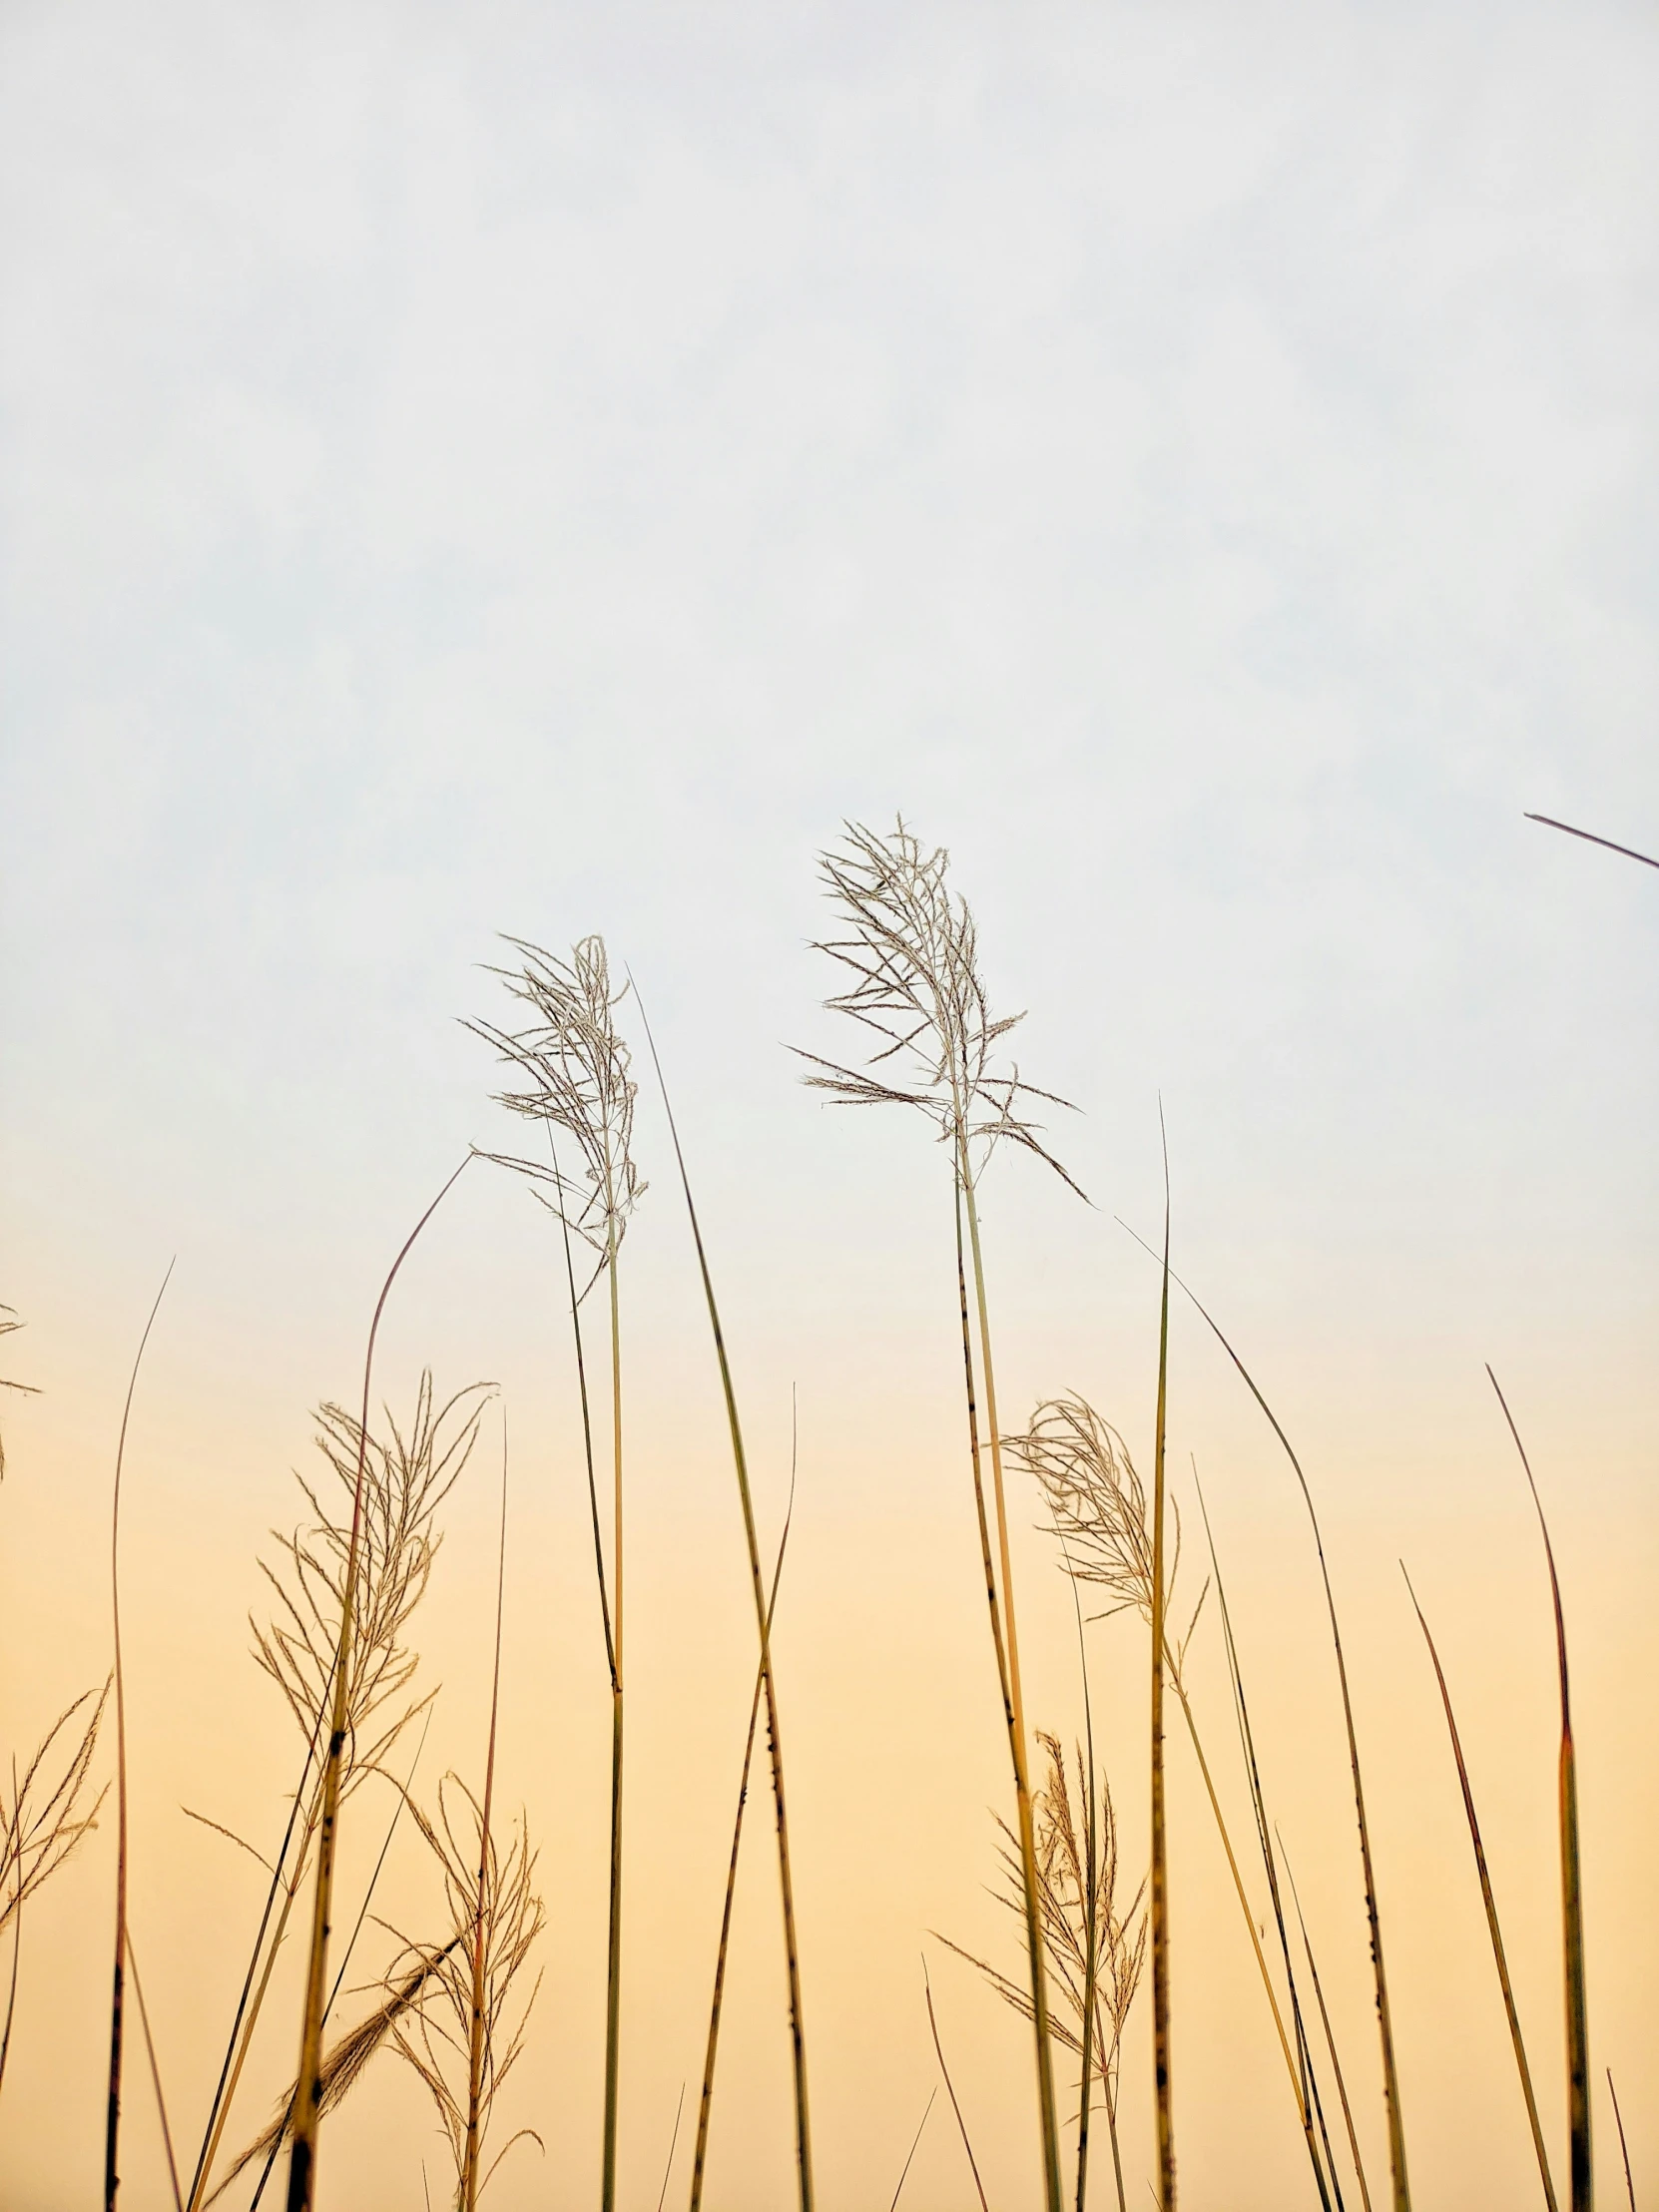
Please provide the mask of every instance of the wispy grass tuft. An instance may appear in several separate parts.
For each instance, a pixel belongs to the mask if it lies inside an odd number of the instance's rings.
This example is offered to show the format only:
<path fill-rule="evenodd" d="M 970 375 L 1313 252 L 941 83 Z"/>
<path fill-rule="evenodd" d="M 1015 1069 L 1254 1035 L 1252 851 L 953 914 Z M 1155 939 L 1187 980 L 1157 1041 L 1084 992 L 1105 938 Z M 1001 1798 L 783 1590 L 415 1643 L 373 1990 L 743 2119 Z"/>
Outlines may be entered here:
<path fill-rule="evenodd" d="M 979 964 L 976 926 L 966 901 L 949 887 L 947 850 L 927 850 L 900 820 L 886 836 L 848 823 L 841 845 L 822 853 L 819 872 L 841 932 L 817 945 L 852 980 L 826 1003 L 852 1019 L 872 1041 L 866 1064 L 858 1069 L 806 1052 L 810 1083 L 838 1105 L 903 1105 L 927 1119 L 950 1158 L 958 1215 L 958 1276 L 961 1283 L 960 1223 L 965 1217 L 977 1329 L 978 1377 L 983 1392 L 996 1536 L 996 1560 L 991 1559 L 982 1485 L 973 1341 L 963 1326 L 972 1472 L 984 1556 L 986 1593 L 1014 1778 L 1035 2047 L 1046 2212 L 1061 2212 L 1059 2149 L 1027 1742 L 986 1280 L 978 1205 L 978 1183 L 995 1148 L 1005 1140 L 1041 1159 L 1075 1192 L 1079 1187 L 1045 1145 L 1030 1102 L 1067 1106 L 999 1061 L 1000 1043 L 1024 1016 L 993 1016 Z"/>
<path fill-rule="evenodd" d="M 341 1784 L 348 1724 L 348 1688 L 351 1675 L 366 1463 L 373 1357 L 379 1324 L 398 1272 L 425 1226 L 471 1161 L 468 1155 L 447 1180 L 406 1239 L 385 1279 L 372 1316 L 366 1349 L 351 1522 L 343 1577 L 339 1627 L 331 1677 L 331 1710 L 316 1831 L 317 1845 L 312 1921 L 302 2012 L 297 2098 L 288 2179 L 287 2212 L 313 2212 L 317 2132 L 320 2115 L 322 2038 L 327 1980 L 327 1959 Z"/>
<path fill-rule="evenodd" d="M 604 940 L 591 934 L 575 944 L 568 961 L 518 937 L 505 939 L 522 957 L 518 969 L 491 969 L 533 1017 L 525 1027 L 511 1030 L 481 1019 L 464 1024 L 525 1079 L 526 1088 L 499 1092 L 496 1101 L 523 1119 L 546 1127 L 551 1161 L 494 1153 L 486 1156 L 527 1178 L 539 1199 L 557 1216 L 563 1232 L 605 1647 L 612 1695 L 612 1761 L 604 2111 L 602 2159 L 602 2212 L 614 2211 L 620 2101 L 620 2039 L 623 1919 L 624 1620 L 623 1400 L 618 1253 L 635 1206 L 647 1188 L 632 1157 L 636 1085 L 631 1073 L 631 1054 L 614 1018 L 627 990 L 613 991 Z M 613 1521 L 609 1579 L 600 1529 L 591 1419 L 580 1322 L 580 1303 L 602 1273 L 608 1282 L 612 1393 Z M 588 1246 L 595 1268 L 578 1293 L 571 1256 L 572 1235 Z M 578 1160 L 569 1174 L 559 1166 L 558 1139 Z"/>
<path fill-rule="evenodd" d="M 347 1664 L 336 1804 L 344 1805 L 369 1776 L 386 1774 L 386 1762 L 410 1723 L 430 1706 L 411 1689 L 417 1661 L 406 1639 L 442 1542 L 435 1519 L 474 1448 L 488 1383 L 474 1383 L 437 1405 L 429 1372 L 423 1372 L 407 1423 L 384 1408 L 384 1434 L 365 1430 L 356 1416 L 329 1402 L 317 1410 L 315 1443 L 330 1481 L 294 1476 L 311 1518 L 288 1532 L 273 1530 L 276 1558 L 260 1562 L 275 1603 L 267 1624 L 250 1617 L 256 1663 L 276 1685 L 303 1738 L 302 1766 L 275 1860 L 202 1814 L 186 1812 L 245 1848 L 271 1875 L 267 1893 L 186 2202 L 192 2212 L 214 2194 L 211 2178 L 288 1925 L 309 1866 L 323 1807 L 323 1775 L 318 1758 L 334 1701 L 337 1623 L 344 1616 L 347 1573 L 352 1576 L 352 1636 Z"/>

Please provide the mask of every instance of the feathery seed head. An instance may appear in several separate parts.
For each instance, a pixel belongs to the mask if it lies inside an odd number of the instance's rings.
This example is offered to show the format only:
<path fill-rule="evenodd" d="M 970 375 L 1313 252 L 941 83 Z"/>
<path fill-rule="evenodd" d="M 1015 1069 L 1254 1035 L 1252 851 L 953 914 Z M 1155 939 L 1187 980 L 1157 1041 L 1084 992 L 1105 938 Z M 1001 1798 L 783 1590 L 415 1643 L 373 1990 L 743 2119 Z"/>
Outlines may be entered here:
<path fill-rule="evenodd" d="M 568 961 L 514 936 L 503 939 L 523 956 L 520 969 L 491 968 L 535 1018 L 522 1030 L 509 1030 L 481 1019 L 463 1023 L 528 1079 L 526 1088 L 496 1094 L 497 1102 L 527 1120 L 543 1122 L 555 1143 L 560 1134 L 573 1143 L 580 1165 L 575 1173 L 513 1155 L 485 1155 L 527 1177 L 545 1203 L 598 1254 L 601 1270 L 620 1243 L 635 1205 L 646 1189 L 631 1152 L 637 1085 L 631 1075 L 631 1051 L 616 1029 L 615 1012 L 629 986 L 613 993 L 603 938 L 592 934 L 577 942 Z"/>
<path fill-rule="evenodd" d="M 884 838 L 861 825 L 847 824 L 842 844 L 820 855 L 821 878 L 845 932 L 815 943 L 852 977 L 847 987 L 825 1001 L 830 1009 L 848 1014 L 878 1040 L 862 1070 L 802 1053 L 816 1071 L 804 1079 L 839 1104 L 905 1104 L 923 1113 L 967 1166 L 970 1180 L 998 1141 L 1006 1137 L 1048 1163 L 1075 1191 L 1079 1187 L 1039 1140 L 1039 1125 L 1024 1116 L 1023 1102 L 1036 1099 L 1065 1107 L 1070 1103 L 1021 1080 L 1017 1065 L 997 1066 L 994 1047 L 1024 1016 L 993 1017 L 979 968 L 975 922 L 965 899 L 949 888 L 947 849 L 927 851 L 900 819 Z"/>

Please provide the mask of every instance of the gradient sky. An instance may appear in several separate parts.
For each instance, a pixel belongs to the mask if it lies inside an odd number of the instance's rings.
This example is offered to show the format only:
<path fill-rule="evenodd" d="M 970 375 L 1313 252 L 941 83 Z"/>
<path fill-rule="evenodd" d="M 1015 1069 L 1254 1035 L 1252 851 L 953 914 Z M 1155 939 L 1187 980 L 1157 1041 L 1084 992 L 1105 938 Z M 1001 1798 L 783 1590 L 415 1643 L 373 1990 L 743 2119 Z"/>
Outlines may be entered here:
<path fill-rule="evenodd" d="M 782 1047 L 828 1044 L 813 855 L 843 818 L 908 821 L 950 849 L 1029 1073 L 1085 1109 L 1056 1134 L 1095 1211 L 1014 1160 L 986 1188 L 1013 1405 L 1070 1382 L 1101 1391 L 1139 1449 L 1150 1413 L 1149 1274 L 1112 1218 L 1155 1219 L 1160 1096 L 1170 1132 L 1178 1255 L 1309 1438 L 1375 1639 L 1380 1728 L 1404 1643 L 1393 1555 L 1439 1544 L 1444 1606 L 1468 1562 L 1468 1646 L 1502 1736 L 1506 1673 L 1480 1624 L 1536 1602 L 1535 1565 L 1480 1364 L 1515 1383 L 1607 1697 L 1629 1684 L 1659 1542 L 1654 1385 L 1659 877 L 1521 820 L 1528 808 L 1659 848 L 1659 20 L 1640 6 L 896 6 L 50 7 L 14 0 L 0 18 L 1 1295 L 29 1321 L 5 1367 L 46 1391 L 10 1409 L 0 1562 L 0 1709 L 19 1742 L 104 1661 L 94 1547 L 131 1347 L 168 1258 L 180 1261 L 151 1373 L 149 1557 L 169 1531 L 225 1592 L 183 1608 L 155 1583 L 159 1683 L 237 1664 L 258 1543 L 318 1396 L 345 1391 L 389 1254 L 469 1141 L 499 1142 L 486 1057 L 452 1017 L 490 1008 L 497 930 L 561 945 L 596 927 L 640 980 L 673 1082 L 778 1507 L 793 1382 L 803 1403 L 802 1663 L 827 1823 L 838 1822 L 834 1680 L 903 1660 L 935 1729 L 973 1624 L 950 1365 L 947 1197 L 921 1127 L 820 1112 Z M 413 1273 L 390 1359 L 504 1381 L 557 1588 L 585 1592 L 549 1246 L 518 1195 L 473 1180 Z M 715 1398 L 654 1104 L 633 1282 L 643 1556 L 734 1559 Z M 1179 1443 L 1212 1463 L 1247 1570 L 1268 1593 L 1283 1479 L 1200 1336 L 1178 1329 Z M 879 1759 L 951 1897 L 973 1898 L 996 1748 L 973 1735 L 962 1807 L 908 1796 L 896 1709 Z M 1655 1796 L 1654 1745 L 1612 1715 L 1606 1865 L 1624 1867 Z M 903 1633 L 876 1606 L 835 1663 L 836 1581 L 876 1556 Z M 847 2113 L 916 2025 L 840 2026 Z M 1634 2069 L 1659 2063 L 1637 1999 L 1652 1932 L 1608 1964 Z M 891 1906 L 897 1988 L 939 1907 L 920 1880 Z M 1451 2123 L 1438 2205 L 1481 2201 Z M 456 1546 L 475 1581 L 488 1554 L 486 1485 Z M 706 1637 L 741 1708 L 741 1621 Z M 944 2142 L 915 2206 L 960 2200 Z M 884 2135 L 867 2174 L 848 2153 L 845 2188 L 891 2192 Z M 855 1822 L 825 1893 L 852 1912 Z"/>

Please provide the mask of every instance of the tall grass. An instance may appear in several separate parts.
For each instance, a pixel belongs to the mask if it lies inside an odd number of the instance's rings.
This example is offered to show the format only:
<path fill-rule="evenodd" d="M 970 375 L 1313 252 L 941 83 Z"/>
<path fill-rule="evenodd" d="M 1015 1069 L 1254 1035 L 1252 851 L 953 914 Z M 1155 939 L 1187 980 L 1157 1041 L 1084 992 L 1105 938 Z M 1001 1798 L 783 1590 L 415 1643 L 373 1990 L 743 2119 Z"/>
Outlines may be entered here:
<path fill-rule="evenodd" d="M 996 1146 L 1005 1139 L 1045 1162 L 1074 1190 L 1078 1187 L 1044 1144 L 1027 1102 L 1067 1103 L 1023 1081 L 1016 1065 L 1000 1066 L 996 1049 L 1023 1016 L 993 1016 L 978 962 L 977 932 L 970 909 L 948 884 L 948 852 L 925 849 L 900 820 L 886 837 L 849 823 L 841 845 L 821 854 L 821 878 L 841 932 L 817 944 L 852 980 L 826 1001 L 874 1040 L 863 1069 L 805 1053 L 814 1071 L 806 1080 L 839 1105 L 898 1105 L 918 1112 L 934 1127 L 950 1161 L 959 1220 L 966 1222 L 977 1344 L 963 1327 L 971 1461 L 985 1567 L 986 1594 L 1013 1772 L 1035 2048 L 1044 2191 L 1047 2212 L 1061 2212 L 1059 2138 L 1049 2033 L 1044 1943 L 1003 1463 L 978 1201 L 979 1181 Z M 974 1357 L 983 1397 L 996 1535 L 996 1558 L 991 1560 L 985 1516 Z"/>
<path fill-rule="evenodd" d="M 1593 2181 L 1586 1981 L 1575 1746 L 1571 1720 L 1568 1657 L 1560 1588 L 1549 1530 L 1528 1457 L 1501 1387 L 1488 1366 L 1487 1372 L 1523 1468 L 1537 1516 L 1547 1564 L 1556 1642 L 1560 1719 L 1557 1804 L 1562 1904 L 1563 1972 L 1568 2103 L 1570 2200 L 1572 2212 L 1593 2212 Z"/>
<path fill-rule="evenodd" d="M 516 937 L 507 939 L 521 956 L 520 968 L 492 970 L 533 1017 L 519 1030 L 476 1019 L 465 1024 L 525 1079 L 528 1087 L 498 1094 L 498 1104 L 547 1129 L 552 1165 L 512 1155 L 488 1155 L 523 1175 L 558 1218 L 564 1237 L 603 1627 L 612 1701 L 612 1746 L 604 2115 L 602 2145 L 602 2212 L 614 2212 L 618 2147 L 623 1917 L 624 1636 L 623 1391 L 619 1276 L 619 1250 L 635 1204 L 646 1188 L 633 1160 L 634 1083 L 629 1048 L 616 1027 L 616 1009 L 627 992 L 613 992 L 604 940 L 593 934 L 577 942 L 568 961 Z M 571 1261 L 571 1235 L 588 1245 L 596 1263 L 588 1288 L 603 1274 L 609 1295 L 613 1485 L 612 1545 L 609 1578 L 599 1528 L 590 1413 L 577 1291 Z M 563 1136 L 578 1165 L 568 1177 L 558 1167 L 557 1138 Z"/>
<path fill-rule="evenodd" d="M 642 1005 L 641 1014 L 658 1081 L 690 1223 L 707 1314 L 714 1343 L 745 1531 L 765 1693 L 777 1829 L 795 2104 L 798 2190 L 801 2212 L 813 2212 L 816 2196 L 811 2127 L 805 2017 L 779 1704 L 771 1636 L 771 1607 L 764 1583 L 752 1491 L 736 1392 L 716 1295 L 681 1142 L 655 1041 Z"/>
<path fill-rule="evenodd" d="M 345 1673 L 345 1726 L 337 1801 L 346 1804 L 365 1780 L 383 1773 L 398 1741 L 431 1700 L 412 1691 L 418 1658 L 408 1643 L 412 1619 L 425 1596 L 441 1541 L 435 1518 L 471 1456 L 489 1384 L 474 1384 L 437 1404 L 429 1370 L 420 1377 L 411 1416 L 402 1425 L 386 1410 L 384 1434 L 364 1429 L 354 1413 L 327 1402 L 316 1411 L 314 1443 L 326 1471 L 321 1482 L 294 1475 L 310 1518 L 287 1533 L 273 1531 L 276 1558 L 260 1562 L 274 1608 L 266 1625 L 250 1616 L 255 1662 L 277 1688 L 302 1738 L 302 1762 L 280 1843 L 271 1859 L 214 1820 L 185 1811 L 248 1850 L 269 1872 L 269 1883 L 188 2193 L 190 2212 L 218 2194 L 212 2176 L 297 1900 L 312 1859 L 324 1799 L 319 1754 L 333 1702 L 338 1624 L 344 1610 L 348 1573 L 354 1578 L 353 1635 Z M 321 2113 L 336 2105 L 370 2053 L 346 2070 L 322 2066 Z M 284 2107 L 283 2137 L 294 2112 Z"/>
<path fill-rule="evenodd" d="M 141 1337 L 126 1395 L 117 1446 L 112 1503 L 110 1565 L 117 1750 L 117 1852 L 115 1932 L 105 2155 L 105 2212 L 115 2212 L 119 2183 L 118 2167 L 125 2023 L 125 1984 L 128 1960 L 127 1904 L 129 1857 L 128 1782 L 125 1691 L 121 1630 L 119 1559 L 120 1511 L 125 1447 L 138 1377 L 148 1342 L 176 1263 L 170 1262 Z"/>
<path fill-rule="evenodd" d="M 367 1339 L 351 1521 L 340 1593 L 338 1633 L 331 1670 L 331 1710 L 316 1829 L 317 1843 L 312 1919 L 301 2018 L 300 2050 L 288 2180 L 287 2212 L 312 2212 L 322 2091 L 321 2064 L 328 1948 L 342 1772 L 348 1724 L 348 1702 L 368 1438 L 368 1419 L 374 1352 L 379 1325 L 395 1279 L 416 1240 L 470 1162 L 470 1154 L 446 1181 L 399 1250 L 377 1299 Z"/>

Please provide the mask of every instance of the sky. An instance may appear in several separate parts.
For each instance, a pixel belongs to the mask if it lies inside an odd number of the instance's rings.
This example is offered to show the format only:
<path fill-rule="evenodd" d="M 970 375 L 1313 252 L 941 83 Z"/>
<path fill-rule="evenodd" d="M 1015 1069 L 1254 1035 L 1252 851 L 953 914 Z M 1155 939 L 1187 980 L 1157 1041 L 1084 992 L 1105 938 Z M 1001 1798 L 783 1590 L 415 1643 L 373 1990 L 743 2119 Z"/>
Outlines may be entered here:
<path fill-rule="evenodd" d="M 1527 822 L 1528 810 L 1659 851 L 1659 24 L 1639 6 L 161 6 L 0 9 L 0 1295 L 28 1325 L 3 1369 L 43 1393 L 4 1405 L 9 1473 L 0 1495 L 0 1716 L 32 1743 L 108 1651 L 103 1579 L 114 1436 L 144 1316 L 178 1257 L 142 1383 L 129 1537 L 152 1769 L 153 1912 L 181 1962 L 152 1972 L 182 2081 L 213 2043 L 211 2003 L 183 1968 L 192 1894 L 245 1909 L 173 1811 L 207 1740 L 242 1818 L 281 1740 L 243 1654 L 257 1551 L 307 1449 L 307 1408 L 349 1390 L 384 1268 L 472 1143 L 499 1145 L 498 1076 L 461 1021 L 505 1005 L 488 971 L 506 931 L 557 948 L 601 930 L 653 1019 L 720 1283 L 774 1537 L 800 1407 L 801 1499 L 792 1562 L 804 1791 L 828 1995 L 823 2134 L 835 2203 L 888 2195 L 932 2078 L 913 1960 L 927 1929 L 981 1917 L 1001 1798 L 952 1373 L 948 1178 L 919 1121 L 826 1111 L 788 1048 L 837 1051 L 815 857 L 845 822 L 901 816 L 934 844 L 978 916 L 987 977 L 1087 1207 L 1032 1162 L 998 1161 L 983 1202 L 1009 1416 L 1084 1387 L 1150 1448 L 1156 1275 L 1118 1221 L 1149 1232 L 1167 1127 L 1177 1265 L 1219 1315 L 1315 1467 L 1359 1637 L 1405 1899 L 1432 1891 L 1401 2000 L 1417 2039 L 1425 2204 L 1473 2206 L 1519 2154 L 1437 1720 L 1394 1560 L 1430 1560 L 1493 1790 L 1511 1811 L 1539 2037 L 1550 2028 L 1547 1634 L 1524 1493 L 1482 1368 L 1509 1390 L 1553 1516 L 1583 1644 L 1605 2045 L 1650 2088 L 1652 1932 L 1622 1937 L 1659 1766 L 1630 1684 L 1655 1657 L 1646 1593 L 1658 1564 L 1654 1113 L 1659 887 L 1651 871 Z M 521 2122 L 550 2133 L 496 2184 L 503 2211 L 596 2160 L 594 1916 L 602 1890 L 603 1689 L 553 1248 L 524 1194 L 470 1169 L 411 1264 L 391 1311 L 386 1393 L 406 1398 L 423 1362 L 510 1406 L 523 1547 L 507 1597 L 515 1785 L 548 1833 L 549 1973 L 528 2052 Z M 627 2187 L 643 2203 L 660 2177 L 678 2080 L 695 2078 L 713 1886 L 747 1701 L 745 1595 L 720 1408 L 659 1102 L 646 1085 L 640 1142 L 650 1186 L 627 1262 L 640 1607 L 641 1984 Z M 1261 1422 L 1192 1317 L 1177 1317 L 1172 1441 L 1213 1493 L 1282 1730 L 1317 1886 L 1353 1918 L 1305 1535 Z M 80 2190 L 96 2086 L 105 1836 L 42 1907 L 0 2156 L 43 2212 Z M 1272 2057 L 1236 1959 L 1193 2018 L 1193 2192 L 1283 2203 L 1289 2145 L 1257 2143 Z M 767 1888 L 758 1857 L 754 2011 L 735 2014 L 731 2211 L 770 2200 L 782 2092 Z M 949 1987 L 1009 2204 L 1028 2188 L 1019 2044 L 968 1977 Z M 458 1708 L 483 1678 L 473 1629 L 488 1606 L 493 1492 L 464 1493 L 430 1633 Z M 340 2120 L 333 2157 L 401 2205 L 419 2180 L 387 2164 L 417 2109 L 394 2090 Z M 1064 1596 L 1022 1525 L 1044 1695 L 1074 1704 Z M 965 2201 L 936 2110 L 906 2188 L 914 2209 Z M 1194 1928 L 1220 1930 L 1227 1901 L 1193 1837 Z M 1487 2133 L 1472 2136 L 1446 2084 L 1466 2056 Z"/>

